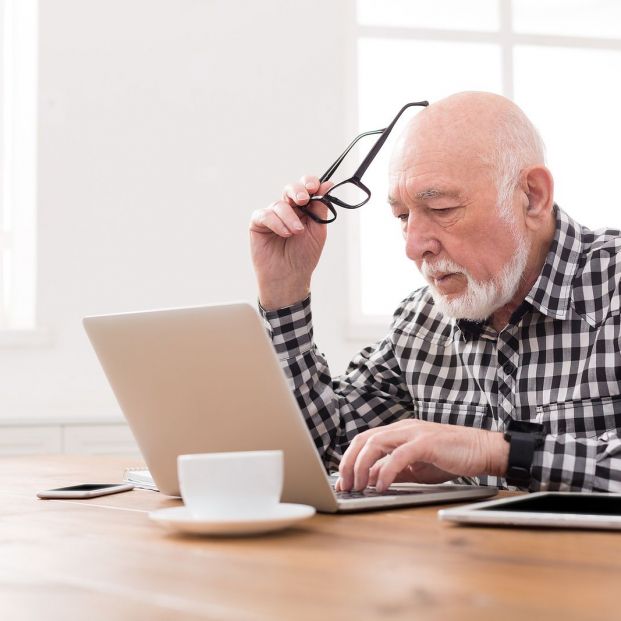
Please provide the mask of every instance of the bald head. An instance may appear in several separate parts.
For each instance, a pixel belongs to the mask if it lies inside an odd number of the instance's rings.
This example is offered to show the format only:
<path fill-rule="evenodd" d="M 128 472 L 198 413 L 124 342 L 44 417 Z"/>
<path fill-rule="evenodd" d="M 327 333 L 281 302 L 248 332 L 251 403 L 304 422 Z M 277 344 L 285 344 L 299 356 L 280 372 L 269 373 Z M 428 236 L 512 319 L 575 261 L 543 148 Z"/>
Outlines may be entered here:
<path fill-rule="evenodd" d="M 409 124 L 399 139 L 394 151 L 391 166 L 399 165 L 405 158 L 417 151 L 450 153 L 469 162 L 472 167 L 487 170 L 496 186 L 498 193 L 498 203 L 501 208 L 506 204 L 517 182 L 521 170 L 534 165 L 544 165 L 544 145 L 536 129 L 520 108 L 507 98 L 492 93 L 480 92 L 462 92 L 448 97 L 432 104 L 420 112 Z"/>

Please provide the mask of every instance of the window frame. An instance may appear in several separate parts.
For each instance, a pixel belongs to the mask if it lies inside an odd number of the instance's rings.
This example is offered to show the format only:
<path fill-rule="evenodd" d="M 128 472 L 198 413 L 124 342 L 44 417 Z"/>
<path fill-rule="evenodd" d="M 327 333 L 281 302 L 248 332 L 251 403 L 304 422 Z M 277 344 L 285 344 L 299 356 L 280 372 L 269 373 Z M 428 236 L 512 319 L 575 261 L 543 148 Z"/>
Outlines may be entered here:
<path fill-rule="evenodd" d="M 519 46 L 559 47 L 621 51 L 621 38 L 597 38 L 589 36 L 575 36 L 520 33 L 513 30 L 513 0 L 498 0 L 499 29 L 495 31 L 462 30 L 400 26 L 401 27 L 363 25 L 358 23 L 356 5 L 354 19 L 352 54 L 355 60 L 350 66 L 352 75 L 357 76 L 359 71 L 358 44 L 360 38 L 395 39 L 422 41 L 480 43 L 490 43 L 498 46 L 501 54 L 501 74 L 502 94 L 510 99 L 514 98 L 514 49 Z M 360 224 L 358 218 L 348 217 L 348 305 L 346 339 L 354 341 L 376 339 L 383 336 L 391 319 L 390 315 L 370 315 L 362 312 L 362 300 L 363 280 L 362 276 Z M 363 131 L 358 126 L 359 111 L 358 86 L 355 77 L 352 92 L 355 126 L 351 128 L 352 135 Z"/>
<path fill-rule="evenodd" d="M 37 172 L 38 0 L 0 0 L 2 15 L 2 49 L 0 78 L 2 82 L 2 113 L 0 117 L 2 142 L 0 163 L 2 179 L 0 213 L 0 346 L 38 345 L 46 341 L 46 332 L 37 326 L 36 314 Z"/>

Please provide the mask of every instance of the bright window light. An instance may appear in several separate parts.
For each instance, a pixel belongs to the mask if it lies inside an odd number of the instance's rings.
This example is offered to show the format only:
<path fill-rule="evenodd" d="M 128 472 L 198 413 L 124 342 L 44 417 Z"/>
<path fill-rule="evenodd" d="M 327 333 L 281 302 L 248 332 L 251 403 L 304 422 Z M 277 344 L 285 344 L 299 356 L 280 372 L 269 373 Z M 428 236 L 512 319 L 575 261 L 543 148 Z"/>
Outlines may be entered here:
<path fill-rule="evenodd" d="M 614 0 L 512 0 L 512 12 L 514 31 L 519 33 L 570 36 L 596 38 L 621 38 L 621 2 Z"/>
<path fill-rule="evenodd" d="M 601 78 L 621 75 L 621 50 L 570 49 L 553 47 L 517 46 L 515 50 L 515 101 L 524 103 L 523 108 L 541 132 L 547 147 L 548 164 L 555 178 L 555 198 L 560 205 L 581 223 L 592 228 L 607 226 L 621 228 L 621 214 L 613 190 L 619 167 L 619 141 L 621 137 L 621 118 L 619 114 L 621 103 L 621 81 Z M 554 74 L 554 81 L 548 78 Z"/>
<path fill-rule="evenodd" d="M 621 228 L 621 220 L 613 192 L 621 133 L 621 85 L 616 77 L 621 75 L 621 2 L 610 0 L 493 0 L 476 2 L 411 0 L 358 0 L 357 71 L 359 131 L 384 127 L 405 102 L 426 99 L 432 102 L 460 90 L 485 90 L 499 93 L 516 100 L 538 127 L 547 146 L 548 163 L 555 178 L 557 202 L 578 221 L 592 228 L 611 226 Z M 347 216 L 352 231 L 350 316 L 352 336 L 357 337 L 356 329 L 367 336 L 369 326 L 385 325 L 400 300 L 425 283 L 413 263 L 406 258 L 399 226 L 386 203 L 388 162 L 391 149 L 390 139 L 364 178 L 373 195 L 370 204 Z M 392 140 L 400 133 L 398 124 Z"/>
<path fill-rule="evenodd" d="M 15 330 L 29 330 L 35 328 L 36 230 L 36 136 L 37 30 L 37 0 L 0 0 L 1 29 L 0 58 L 0 250 L 0 331 Z"/>
<path fill-rule="evenodd" d="M 358 0 L 358 22 L 365 25 L 378 26 L 431 28 L 490 31 L 498 29 L 499 25 L 498 5 L 497 0 L 437 0 L 431 2 L 421 2 L 409 0 Z"/>

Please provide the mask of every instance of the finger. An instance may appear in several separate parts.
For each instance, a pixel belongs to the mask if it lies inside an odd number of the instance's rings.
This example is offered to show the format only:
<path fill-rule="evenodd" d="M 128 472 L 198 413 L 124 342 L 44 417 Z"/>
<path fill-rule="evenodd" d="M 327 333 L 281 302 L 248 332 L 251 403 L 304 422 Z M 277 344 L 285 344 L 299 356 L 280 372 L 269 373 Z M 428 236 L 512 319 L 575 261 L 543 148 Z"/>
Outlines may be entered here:
<path fill-rule="evenodd" d="M 293 234 L 277 214 L 274 209 L 275 203 L 267 208 L 255 211 L 251 219 L 251 223 L 250 227 L 252 231 L 262 233 L 271 232 L 283 237 L 289 237 Z"/>
<path fill-rule="evenodd" d="M 384 462 L 380 465 L 376 483 L 376 487 L 377 491 L 382 492 L 386 491 L 395 480 L 399 474 L 409 466 L 421 462 L 426 462 L 427 457 L 425 449 L 425 442 L 418 438 L 402 444 L 394 450 Z"/>
<path fill-rule="evenodd" d="M 274 204 L 273 209 L 276 214 L 291 232 L 295 233 L 303 231 L 304 227 L 295 209 L 285 201 L 280 201 Z"/>
<path fill-rule="evenodd" d="M 385 458 L 383 458 L 376 462 L 371 468 L 369 472 L 369 476 L 368 485 L 374 487 L 376 486 L 378 476 L 380 469 L 380 467 L 383 462 Z"/>
<path fill-rule="evenodd" d="M 353 490 L 360 491 L 366 488 L 369 482 L 369 473 L 374 464 L 390 453 L 394 447 L 394 443 L 391 432 L 376 434 L 368 440 L 363 448 L 359 453 L 354 466 L 354 481 Z"/>
<path fill-rule="evenodd" d="M 341 489 L 344 491 L 350 491 L 354 482 L 354 467 L 358 455 L 364 446 L 367 439 L 373 434 L 380 430 L 376 429 L 360 433 L 353 439 L 343 456 L 339 465 L 339 470 Z"/>
<path fill-rule="evenodd" d="M 287 184 L 283 190 L 283 198 L 289 201 L 291 205 L 303 205 L 307 204 L 310 198 L 310 195 L 304 184 L 297 182 L 298 183 Z"/>
<path fill-rule="evenodd" d="M 315 192 L 315 195 L 320 196 L 322 196 L 326 194 L 334 185 L 335 184 L 331 181 L 327 181 L 323 183 L 322 183 L 319 188 L 317 192 Z"/>
<path fill-rule="evenodd" d="M 328 210 L 328 207 L 322 201 L 313 200 L 307 205 L 303 206 L 306 211 L 311 213 L 321 219 L 325 220 L 331 215 Z M 315 223 L 313 219 L 307 219 L 303 222 L 308 222 L 312 226 L 313 224 L 318 225 L 320 223 Z M 308 213 L 304 215 L 308 216 Z"/>
<path fill-rule="evenodd" d="M 354 489 L 359 490 L 364 489 L 368 483 L 369 473 L 375 463 L 392 453 L 396 448 L 410 440 L 412 433 L 412 426 L 406 426 L 395 423 L 393 424 L 376 430 L 373 436 L 367 438 L 365 445 L 358 453 L 354 467 Z"/>
<path fill-rule="evenodd" d="M 304 176 L 299 184 L 290 184 L 286 186 L 283 192 L 283 199 L 287 201 L 294 209 L 303 207 L 322 220 L 328 219 L 329 213 L 328 207 L 323 201 L 312 201 L 308 202 L 312 196 L 322 196 L 334 185 L 330 180 L 320 185 L 317 183 L 316 191 L 308 190 L 305 185 L 303 186 L 302 181 L 309 178 Z M 313 225 L 314 221 L 311 217 L 311 228 Z M 307 221 L 302 217 L 302 222 Z M 303 192 L 306 188 L 307 192 Z"/>
<path fill-rule="evenodd" d="M 368 485 L 377 489 L 377 483 L 382 466 L 390 456 L 388 456 L 378 461 L 371 469 L 369 475 L 369 480 Z M 414 474 L 409 465 L 406 468 L 398 473 L 391 484 L 402 482 L 409 482 L 418 481 L 417 479 L 413 479 Z"/>
<path fill-rule="evenodd" d="M 306 175 L 300 178 L 300 183 L 303 184 L 306 189 L 311 195 L 316 194 L 319 189 L 320 185 L 320 181 L 318 177 L 310 175 Z"/>
<path fill-rule="evenodd" d="M 300 182 L 305 188 L 311 196 L 316 195 L 322 195 L 326 193 L 335 184 L 331 181 L 326 181 L 321 183 L 319 179 L 315 176 L 306 175 L 306 176 L 301 177 Z"/>

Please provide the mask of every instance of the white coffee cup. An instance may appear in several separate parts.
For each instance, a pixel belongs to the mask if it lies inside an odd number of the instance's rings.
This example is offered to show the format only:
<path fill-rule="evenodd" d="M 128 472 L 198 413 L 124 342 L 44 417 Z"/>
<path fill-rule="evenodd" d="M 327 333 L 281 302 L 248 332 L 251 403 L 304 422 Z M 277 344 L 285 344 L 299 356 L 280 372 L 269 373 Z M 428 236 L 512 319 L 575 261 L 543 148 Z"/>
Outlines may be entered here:
<path fill-rule="evenodd" d="M 204 519 L 233 519 L 269 514 L 279 504 L 283 485 L 284 459 L 282 450 L 266 450 L 262 451 L 191 454 L 178 456 L 178 476 L 182 498 L 188 510 L 193 517 Z"/>

